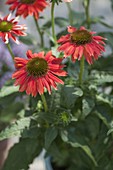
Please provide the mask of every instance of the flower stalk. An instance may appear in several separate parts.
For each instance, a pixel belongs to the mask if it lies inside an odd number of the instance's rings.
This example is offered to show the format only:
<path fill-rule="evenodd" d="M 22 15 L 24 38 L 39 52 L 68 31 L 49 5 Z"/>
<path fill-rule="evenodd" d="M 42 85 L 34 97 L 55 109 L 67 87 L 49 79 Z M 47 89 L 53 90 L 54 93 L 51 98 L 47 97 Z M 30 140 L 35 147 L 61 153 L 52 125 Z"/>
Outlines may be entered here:
<path fill-rule="evenodd" d="M 40 42 L 42 49 L 44 46 L 44 44 L 43 33 L 40 29 L 37 19 L 34 17 L 34 21 L 39 35 L 40 37 Z"/>
<path fill-rule="evenodd" d="M 73 25 L 73 18 L 72 13 L 71 4 L 70 3 L 66 3 L 68 9 L 69 17 L 69 21 L 70 25 Z"/>
<path fill-rule="evenodd" d="M 90 29 L 90 19 L 89 10 L 90 0 L 85 0 L 84 3 L 85 10 L 86 18 L 87 28 Z M 82 58 L 80 62 L 80 68 L 79 79 L 79 83 L 81 87 L 82 84 L 83 75 L 84 69 L 84 56 L 82 56 Z"/>
<path fill-rule="evenodd" d="M 14 60 L 14 55 L 11 48 L 9 43 L 6 44 L 6 45 L 9 52 L 13 60 Z"/>
<path fill-rule="evenodd" d="M 83 55 L 80 61 L 80 66 L 79 79 L 79 83 L 81 87 L 82 84 L 83 75 L 84 69 L 84 57 Z"/>
<path fill-rule="evenodd" d="M 85 0 L 84 2 L 84 6 L 85 10 L 86 20 L 87 28 L 90 29 L 90 16 L 89 12 L 90 0 Z"/>
<path fill-rule="evenodd" d="M 48 110 L 48 107 L 46 99 L 43 93 L 41 96 L 41 97 L 44 107 L 45 112 L 49 111 Z"/>
<path fill-rule="evenodd" d="M 55 46 L 57 44 L 57 40 L 55 32 L 55 25 L 54 14 L 55 2 L 53 0 L 51 8 L 51 16 L 52 30 L 52 36 L 54 40 Z"/>

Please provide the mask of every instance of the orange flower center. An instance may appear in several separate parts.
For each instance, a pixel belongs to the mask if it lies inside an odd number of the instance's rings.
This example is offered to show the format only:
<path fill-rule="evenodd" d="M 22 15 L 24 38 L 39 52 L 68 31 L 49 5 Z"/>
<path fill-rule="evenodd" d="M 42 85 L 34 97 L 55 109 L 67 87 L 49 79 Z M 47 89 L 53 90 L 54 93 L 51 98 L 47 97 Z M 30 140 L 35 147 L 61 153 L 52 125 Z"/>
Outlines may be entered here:
<path fill-rule="evenodd" d="M 21 3 L 30 4 L 32 4 L 36 1 L 34 0 L 20 0 Z"/>
<path fill-rule="evenodd" d="M 43 76 L 47 73 L 48 67 L 47 61 L 45 59 L 36 57 L 36 58 L 31 59 L 27 64 L 27 66 L 26 67 L 29 74 L 35 77 L 39 77 Z"/>
<path fill-rule="evenodd" d="M 92 35 L 86 30 L 78 30 L 73 33 L 71 33 L 71 40 L 72 42 L 77 44 L 78 45 L 83 45 L 91 42 L 92 40 Z"/>
<path fill-rule="evenodd" d="M 12 29 L 13 25 L 11 22 L 5 21 L 1 21 L 0 24 L 0 31 L 3 32 L 8 32 Z"/>

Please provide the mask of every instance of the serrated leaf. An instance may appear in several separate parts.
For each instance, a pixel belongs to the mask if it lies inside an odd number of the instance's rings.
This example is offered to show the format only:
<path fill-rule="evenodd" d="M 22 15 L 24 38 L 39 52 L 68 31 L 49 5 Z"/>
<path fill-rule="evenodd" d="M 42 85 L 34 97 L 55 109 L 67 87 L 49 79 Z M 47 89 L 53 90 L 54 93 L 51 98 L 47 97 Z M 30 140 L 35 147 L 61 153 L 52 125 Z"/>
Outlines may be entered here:
<path fill-rule="evenodd" d="M 29 164 L 31 164 L 35 157 L 39 155 L 42 149 L 40 145 L 38 144 L 38 140 L 36 139 L 31 139 L 27 138 L 29 139 L 21 139 L 19 143 L 15 144 L 11 149 L 8 156 L 7 161 L 6 159 L 5 164 L 2 170 L 28 170 L 29 166 Z"/>
<path fill-rule="evenodd" d="M 47 129 L 45 133 L 45 148 L 48 149 L 49 148 L 51 144 L 57 136 L 58 135 L 58 131 L 55 127 L 51 127 Z"/>
<path fill-rule="evenodd" d="M 31 119 L 31 117 L 26 117 L 28 118 L 23 118 L 13 123 L 8 127 L 0 133 L 0 140 L 2 140 L 16 136 L 21 136 L 21 134 L 26 127 L 27 129 L 30 125 Z"/>
<path fill-rule="evenodd" d="M 0 93 L 0 97 L 4 97 L 11 94 L 15 92 L 18 92 L 19 91 L 19 87 L 17 86 L 5 86 L 1 89 Z"/>

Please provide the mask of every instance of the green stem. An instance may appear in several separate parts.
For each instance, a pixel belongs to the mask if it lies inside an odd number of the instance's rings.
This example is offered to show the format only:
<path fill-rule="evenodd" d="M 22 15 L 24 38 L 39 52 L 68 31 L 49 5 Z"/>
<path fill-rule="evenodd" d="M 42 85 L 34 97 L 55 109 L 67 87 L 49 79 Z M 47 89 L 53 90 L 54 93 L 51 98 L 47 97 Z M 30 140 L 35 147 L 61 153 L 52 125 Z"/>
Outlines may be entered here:
<path fill-rule="evenodd" d="M 9 43 L 7 44 L 6 45 L 8 50 L 13 60 L 14 60 L 14 55 L 11 48 Z"/>
<path fill-rule="evenodd" d="M 55 25 L 54 14 L 55 2 L 53 0 L 51 8 L 51 16 L 52 30 L 52 35 L 54 40 L 55 46 L 57 44 L 57 40 L 55 32 Z"/>
<path fill-rule="evenodd" d="M 90 0 L 85 0 L 84 2 L 85 12 L 86 18 L 87 28 L 90 29 L 90 16 L 89 12 Z"/>
<path fill-rule="evenodd" d="M 80 61 L 80 66 L 79 79 L 79 84 L 82 85 L 82 81 L 84 69 L 84 56 L 82 56 L 82 59 Z"/>
<path fill-rule="evenodd" d="M 69 12 L 68 11 L 69 15 L 69 21 L 70 25 L 73 25 L 73 19 L 72 14 L 71 3 L 66 3 L 67 7 Z"/>
<path fill-rule="evenodd" d="M 43 93 L 41 96 L 41 97 L 44 107 L 46 113 L 48 111 L 48 107 L 45 96 L 44 95 Z"/>
<path fill-rule="evenodd" d="M 41 46 L 43 49 L 44 45 L 43 34 L 41 30 L 40 29 L 37 19 L 34 17 L 34 21 L 38 32 L 39 33 Z"/>

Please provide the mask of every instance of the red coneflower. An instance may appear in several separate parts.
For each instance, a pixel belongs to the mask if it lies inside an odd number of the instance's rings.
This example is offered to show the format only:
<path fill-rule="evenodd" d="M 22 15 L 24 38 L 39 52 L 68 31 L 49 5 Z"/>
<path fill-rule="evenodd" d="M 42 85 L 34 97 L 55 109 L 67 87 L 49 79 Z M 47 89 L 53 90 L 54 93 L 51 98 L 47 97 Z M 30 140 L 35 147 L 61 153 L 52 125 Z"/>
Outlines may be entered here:
<path fill-rule="evenodd" d="M 44 52 L 41 52 L 32 54 L 32 53 L 29 49 L 26 54 L 28 59 L 25 59 L 17 57 L 13 60 L 15 60 L 15 66 L 17 70 L 15 72 L 12 76 L 12 78 L 16 79 L 15 84 L 16 85 L 20 85 L 20 87 L 19 91 L 21 92 L 26 91 L 26 92 L 29 96 L 30 94 L 35 97 L 37 94 L 38 92 L 40 95 L 44 93 L 44 89 L 45 87 L 48 91 L 50 95 L 51 92 L 51 87 L 54 87 L 52 88 L 57 89 L 57 83 L 64 84 L 62 80 L 57 77 L 58 76 L 66 76 L 66 72 L 61 69 L 65 66 L 61 64 L 62 60 L 61 58 L 56 58 L 53 56 L 51 51 L 49 51 L 44 57 Z"/>
<path fill-rule="evenodd" d="M 28 15 L 32 15 L 36 18 L 34 19 L 38 19 L 40 11 L 41 13 L 47 5 L 47 4 L 46 0 L 7 0 L 6 3 L 7 4 L 12 6 L 8 9 L 10 9 L 12 11 L 16 10 L 16 16 L 17 16 L 19 15 L 24 17 L 25 19 Z"/>
<path fill-rule="evenodd" d="M 8 43 L 10 38 L 18 44 L 19 42 L 16 37 L 17 36 L 25 36 L 26 34 L 27 33 L 23 32 L 25 29 L 26 31 L 26 29 L 25 25 L 18 25 L 18 17 L 11 19 L 10 20 L 11 14 L 8 15 L 3 18 L 4 19 L 0 18 L 0 36 L 2 39 L 6 44 Z"/>
<path fill-rule="evenodd" d="M 79 29 L 74 28 L 76 27 L 68 26 L 68 32 L 70 33 L 64 36 L 61 36 L 59 40 L 58 41 L 59 44 L 62 44 L 58 47 L 58 51 L 60 51 L 64 52 L 64 57 L 71 56 L 73 62 L 77 60 L 75 59 L 81 60 L 82 56 L 84 56 L 88 63 L 91 64 L 93 63 L 93 59 L 98 59 L 98 58 L 105 49 L 103 45 L 106 44 L 102 41 L 106 39 L 100 36 L 94 36 L 95 32 L 90 32 L 83 27 L 79 27 L 81 28 Z"/>

